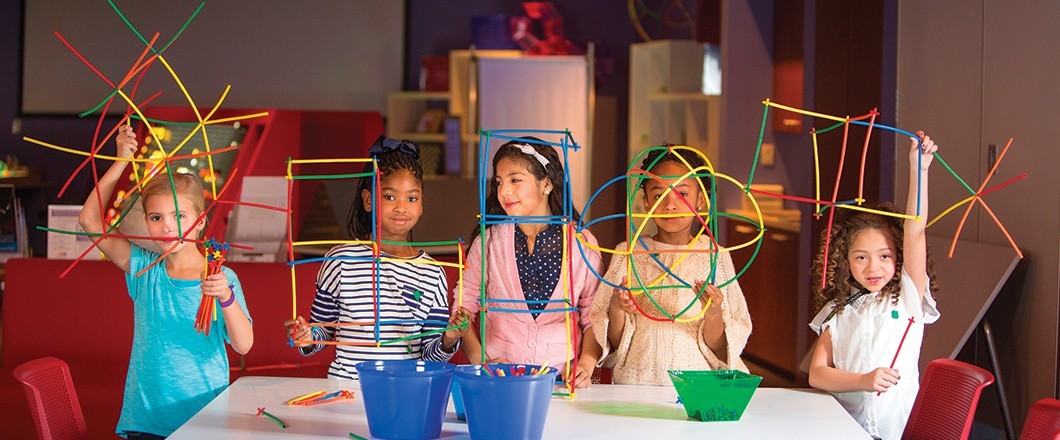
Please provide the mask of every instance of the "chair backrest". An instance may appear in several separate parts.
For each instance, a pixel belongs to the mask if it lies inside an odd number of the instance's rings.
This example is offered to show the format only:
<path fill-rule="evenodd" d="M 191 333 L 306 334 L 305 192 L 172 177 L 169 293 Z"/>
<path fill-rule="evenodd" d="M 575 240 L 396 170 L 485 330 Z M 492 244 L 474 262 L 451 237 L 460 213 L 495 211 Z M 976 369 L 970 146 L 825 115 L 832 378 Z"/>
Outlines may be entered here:
<path fill-rule="evenodd" d="M 906 426 L 902 438 L 907 440 L 916 439 L 968 439 L 981 391 L 994 382 L 994 377 L 990 372 L 977 366 L 963 362 L 944 358 L 933 360 L 928 364 Z"/>
<path fill-rule="evenodd" d="M 1060 439 L 1060 400 L 1049 398 L 1044 398 L 1034 403 L 1028 413 L 1020 438 L 1022 440 L 1053 440 Z"/>
<path fill-rule="evenodd" d="M 44 440 L 61 439 L 81 439 L 88 438 L 88 431 L 76 393 L 68 365 L 62 360 L 52 357 L 43 357 L 23 363 L 13 370 L 13 375 L 23 386 L 30 411 L 39 438 Z"/>

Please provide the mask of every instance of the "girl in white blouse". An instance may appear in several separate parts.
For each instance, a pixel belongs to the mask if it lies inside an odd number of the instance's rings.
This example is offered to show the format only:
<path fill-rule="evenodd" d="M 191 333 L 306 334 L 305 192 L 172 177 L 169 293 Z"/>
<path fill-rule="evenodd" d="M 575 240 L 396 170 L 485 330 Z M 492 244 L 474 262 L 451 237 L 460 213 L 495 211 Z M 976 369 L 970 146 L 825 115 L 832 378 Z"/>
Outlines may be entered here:
<path fill-rule="evenodd" d="M 927 207 L 928 170 L 937 147 L 931 139 L 922 134 L 922 150 L 917 138 L 912 138 L 910 157 L 910 185 L 906 211 L 910 218 L 904 219 L 875 213 L 843 209 L 837 213 L 828 238 L 823 232 L 822 247 L 814 263 L 814 289 L 822 308 L 809 326 L 819 334 L 809 372 L 809 385 L 832 393 L 870 435 L 884 439 L 900 439 L 919 388 L 918 362 L 925 324 L 935 322 L 939 316 L 931 293 L 936 287 L 926 243 L 925 230 Z M 893 206 L 884 205 L 880 210 L 896 212 Z"/>

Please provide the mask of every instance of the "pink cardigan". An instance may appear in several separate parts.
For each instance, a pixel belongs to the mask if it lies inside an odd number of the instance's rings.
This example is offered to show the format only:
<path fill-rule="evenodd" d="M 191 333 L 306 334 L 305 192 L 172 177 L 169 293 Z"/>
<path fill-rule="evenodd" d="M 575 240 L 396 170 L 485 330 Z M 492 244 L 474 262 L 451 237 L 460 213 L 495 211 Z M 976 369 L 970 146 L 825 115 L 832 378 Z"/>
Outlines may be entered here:
<path fill-rule="evenodd" d="M 571 351 L 568 355 L 568 335 L 565 324 L 565 313 L 555 312 L 541 313 L 536 320 L 528 313 L 506 312 L 486 312 L 486 339 L 483 343 L 490 357 L 502 357 L 514 363 L 540 364 L 547 360 L 550 366 L 563 370 L 567 359 L 576 359 L 577 353 Z M 486 245 L 488 257 L 486 283 L 487 296 L 492 299 L 510 299 L 526 301 L 520 282 L 514 244 L 514 224 L 496 224 L 486 231 Z M 564 299 L 564 284 L 569 283 L 572 303 L 578 308 L 576 315 L 581 331 L 571 331 L 571 338 L 580 341 L 581 333 L 591 326 L 589 315 L 599 280 L 589 269 L 587 263 L 600 274 L 601 258 L 598 251 L 585 247 L 585 258 L 583 258 L 576 241 L 570 245 L 571 279 L 565 277 L 558 282 L 550 299 Z M 463 297 L 456 296 L 456 302 L 477 315 L 480 308 L 480 289 L 482 265 L 481 244 L 483 237 L 478 236 L 469 249 L 463 274 Z M 489 308 L 529 310 L 525 303 L 488 303 Z M 597 240 L 587 229 L 581 232 L 587 242 L 597 246 Z M 545 310 L 566 308 L 564 303 L 549 303 Z M 459 285 L 453 293 L 459 295 Z"/>

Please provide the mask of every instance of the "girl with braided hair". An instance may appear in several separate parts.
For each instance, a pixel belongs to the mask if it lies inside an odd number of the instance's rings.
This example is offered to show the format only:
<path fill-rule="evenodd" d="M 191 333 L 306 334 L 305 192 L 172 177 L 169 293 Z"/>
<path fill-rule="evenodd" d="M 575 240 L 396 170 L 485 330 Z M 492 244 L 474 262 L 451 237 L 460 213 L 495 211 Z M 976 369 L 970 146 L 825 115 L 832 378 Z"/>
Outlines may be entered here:
<path fill-rule="evenodd" d="M 349 234 L 357 240 L 372 240 L 372 216 L 378 215 L 380 261 L 376 263 L 372 248 L 362 244 L 339 245 L 329 251 L 317 277 L 317 292 L 311 309 L 311 323 L 347 323 L 385 321 L 380 327 L 379 340 L 392 340 L 425 333 L 462 324 L 471 315 L 460 309 L 450 317 L 445 272 L 427 253 L 408 244 L 412 230 L 422 214 L 423 178 L 418 145 L 410 141 L 399 141 L 381 136 L 368 151 L 376 159 L 379 181 L 374 202 L 372 191 L 373 176 L 361 177 L 347 223 Z M 458 349 L 467 325 L 422 337 L 411 339 L 405 344 L 376 345 L 375 327 L 371 325 L 345 326 L 307 326 L 305 319 L 300 316 L 284 323 L 301 353 L 308 356 L 322 350 L 324 345 L 305 341 L 338 341 L 335 359 L 329 369 L 329 378 L 357 379 L 354 364 L 362 361 L 396 359 L 416 359 L 447 362 Z M 374 307 L 376 289 L 378 293 L 378 318 Z M 367 163 L 363 172 L 373 172 L 372 163 Z"/>

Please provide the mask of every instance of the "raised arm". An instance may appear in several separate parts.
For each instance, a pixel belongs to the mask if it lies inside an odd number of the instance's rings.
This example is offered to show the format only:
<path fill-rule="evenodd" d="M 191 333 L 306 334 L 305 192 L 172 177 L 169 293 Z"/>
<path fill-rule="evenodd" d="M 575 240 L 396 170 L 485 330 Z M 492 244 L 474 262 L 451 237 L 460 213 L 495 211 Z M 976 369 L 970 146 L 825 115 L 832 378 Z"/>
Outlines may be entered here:
<path fill-rule="evenodd" d="M 87 233 L 102 234 L 106 228 L 102 215 L 103 211 L 102 204 L 109 200 L 122 174 L 130 162 L 126 160 L 119 160 L 114 162 L 99 180 L 98 186 L 90 193 L 81 210 L 78 219 L 81 226 Z M 130 262 L 131 244 L 127 239 L 120 237 L 107 237 L 99 242 L 98 247 L 107 257 L 111 261 L 125 272 L 130 272 Z M 137 148 L 136 137 L 131 127 L 127 125 L 122 125 L 115 136 L 117 147 L 117 157 L 125 159 L 132 158 Z"/>
<path fill-rule="evenodd" d="M 918 295 L 923 299 L 929 282 L 927 275 L 926 225 L 928 218 L 928 189 L 929 175 L 928 170 L 933 160 L 933 155 L 938 147 L 931 138 L 919 132 L 922 137 L 922 144 L 918 147 L 918 138 L 911 138 L 911 144 L 909 158 L 910 163 L 909 190 L 907 201 L 906 213 L 920 218 L 908 219 L 904 222 L 903 267 L 916 286 Z M 919 213 L 917 212 L 919 199 Z"/>

